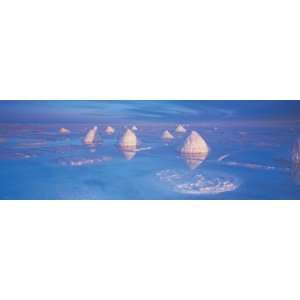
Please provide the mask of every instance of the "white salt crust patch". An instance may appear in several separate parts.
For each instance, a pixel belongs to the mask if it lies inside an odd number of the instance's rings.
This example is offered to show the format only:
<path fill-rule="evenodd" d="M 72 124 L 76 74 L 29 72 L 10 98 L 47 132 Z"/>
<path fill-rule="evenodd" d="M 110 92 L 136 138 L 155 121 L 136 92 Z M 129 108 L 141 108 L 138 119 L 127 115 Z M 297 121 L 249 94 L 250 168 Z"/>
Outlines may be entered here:
<path fill-rule="evenodd" d="M 65 160 L 60 162 L 61 165 L 66 166 L 81 167 L 79 166 L 92 165 L 99 164 L 112 159 L 111 157 L 101 157 L 103 158 L 89 159 L 83 159 Z"/>
<path fill-rule="evenodd" d="M 137 148 L 135 151 L 137 152 L 150 150 L 153 148 L 151 147 L 144 147 L 142 148 Z"/>
<path fill-rule="evenodd" d="M 256 164 L 252 163 L 243 163 L 231 161 L 227 162 L 225 162 L 222 164 L 229 166 L 234 166 L 241 167 L 249 169 L 265 170 L 276 171 L 280 171 L 289 172 L 290 170 L 290 168 L 286 168 L 273 166 Z"/>
<path fill-rule="evenodd" d="M 290 168 L 276 167 L 277 166 L 264 165 L 253 163 L 245 163 L 233 161 L 223 161 L 231 155 L 229 154 L 225 154 L 217 159 L 218 162 L 222 162 L 223 165 L 232 166 L 242 167 L 250 169 L 269 170 L 289 171 L 290 171 Z"/>
<path fill-rule="evenodd" d="M 233 177 L 229 175 L 210 176 L 201 174 L 194 175 L 192 176 L 186 173 L 180 173 L 174 170 L 162 170 L 156 174 L 161 181 L 171 186 L 174 191 L 182 194 L 203 195 L 212 195 L 236 190 L 239 186 L 238 181 Z"/>
<path fill-rule="evenodd" d="M 202 175 L 197 175 L 194 182 L 188 183 L 178 184 L 175 189 L 177 192 L 185 194 L 217 194 L 232 191 L 238 188 L 237 184 L 229 180 L 222 178 L 207 179 Z"/>

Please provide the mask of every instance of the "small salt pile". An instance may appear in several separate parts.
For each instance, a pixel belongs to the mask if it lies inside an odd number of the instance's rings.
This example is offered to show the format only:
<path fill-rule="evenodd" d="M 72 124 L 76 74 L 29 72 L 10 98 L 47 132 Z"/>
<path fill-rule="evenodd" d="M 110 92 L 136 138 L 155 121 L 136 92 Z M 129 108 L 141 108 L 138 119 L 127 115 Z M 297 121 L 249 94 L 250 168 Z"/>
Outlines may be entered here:
<path fill-rule="evenodd" d="M 136 147 L 138 142 L 137 143 L 137 138 L 135 134 L 132 130 L 128 129 L 127 129 L 123 136 L 121 138 L 119 142 L 120 147 L 125 148 L 129 148 Z"/>
<path fill-rule="evenodd" d="M 107 134 L 112 134 L 116 131 L 115 130 L 113 127 L 109 126 L 108 126 L 105 131 Z"/>
<path fill-rule="evenodd" d="M 134 127 L 133 125 L 131 129 L 135 131 L 139 130 L 138 129 L 134 124 Z"/>
<path fill-rule="evenodd" d="M 172 139 L 175 137 L 167 130 L 165 130 L 162 135 L 161 138 L 164 139 Z"/>
<path fill-rule="evenodd" d="M 84 143 L 87 144 L 93 144 L 95 141 L 98 128 L 96 125 L 94 128 L 93 126 L 93 128 L 89 130 L 84 139 Z"/>
<path fill-rule="evenodd" d="M 185 133 L 186 131 L 186 129 L 180 124 L 179 124 L 176 129 L 176 132 L 179 133 Z"/>
<path fill-rule="evenodd" d="M 62 134 L 69 134 L 71 131 L 69 129 L 65 128 L 60 128 L 59 132 Z"/>
<path fill-rule="evenodd" d="M 181 149 L 181 152 L 184 153 L 193 154 L 204 153 L 208 153 L 209 151 L 208 145 L 207 144 L 203 138 L 195 131 L 192 131 L 190 135 L 186 138 L 184 145 Z"/>

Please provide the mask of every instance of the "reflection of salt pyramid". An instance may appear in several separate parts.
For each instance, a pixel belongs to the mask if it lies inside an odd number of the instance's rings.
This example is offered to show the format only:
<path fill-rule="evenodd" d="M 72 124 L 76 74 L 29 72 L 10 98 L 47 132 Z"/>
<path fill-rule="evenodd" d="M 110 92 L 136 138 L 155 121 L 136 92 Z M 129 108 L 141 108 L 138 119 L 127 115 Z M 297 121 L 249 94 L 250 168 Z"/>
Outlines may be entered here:
<path fill-rule="evenodd" d="M 292 159 L 293 163 L 298 164 L 300 164 L 300 138 L 299 136 L 295 143 L 293 148 Z"/>
<path fill-rule="evenodd" d="M 180 124 L 179 124 L 176 129 L 176 132 L 179 133 L 185 133 L 186 131 L 186 129 Z"/>
<path fill-rule="evenodd" d="M 93 126 L 93 128 L 89 130 L 84 139 L 84 143 L 87 144 L 93 144 L 95 141 L 98 128 L 96 125 L 94 128 Z"/>
<path fill-rule="evenodd" d="M 293 178 L 296 183 L 296 184 L 300 185 L 300 138 L 299 136 L 294 145 L 292 155 L 292 174 Z"/>
<path fill-rule="evenodd" d="M 134 125 L 133 127 L 132 125 L 132 130 L 137 131 L 139 129 Z"/>
<path fill-rule="evenodd" d="M 165 130 L 162 135 L 162 138 L 165 139 L 172 139 L 175 137 L 167 130 Z"/>
<path fill-rule="evenodd" d="M 136 154 L 136 147 L 121 147 L 121 150 L 123 154 L 125 159 L 127 160 L 131 160 Z"/>
<path fill-rule="evenodd" d="M 182 153 L 182 156 L 185 160 L 189 168 L 192 170 L 196 169 L 207 157 L 208 153 L 190 154 L 186 153 Z"/>
<path fill-rule="evenodd" d="M 113 127 L 109 126 L 108 126 L 105 131 L 107 134 L 112 134 L 116 131 L 115 130 Z"/>
<path fill-rule="evenodd" d="M 208 153 L 209 151 L 208 145 L 207 144 L 203 138 L 195 131 L 192 131 L 190 135 L 186 138 L 184 145 L 181 150 L 182 153 L 194 154 L 203 153 Z"/>
<path fill-rule="evenodd" d="M 293 179 L 297 185 L 300 185 L 300 164 L 293 164 L 292 167 L 292 175 Z"/>
<path fill-rule="evenodd" d="M 137 138 L 135 134 L 132 130 L 128 129 L 127 129 L 123 136 L 121 138 L 119 142 L 119 145 L 124 148 L 130 147 L 129 148 L 138 146 L 137 145 Z"/>
<path fill-rule="evenodd" d="M 60 128 L 59 132 L 62 134 L 69 134 L 71 131 L 68 129 L 64 128 Z"/>

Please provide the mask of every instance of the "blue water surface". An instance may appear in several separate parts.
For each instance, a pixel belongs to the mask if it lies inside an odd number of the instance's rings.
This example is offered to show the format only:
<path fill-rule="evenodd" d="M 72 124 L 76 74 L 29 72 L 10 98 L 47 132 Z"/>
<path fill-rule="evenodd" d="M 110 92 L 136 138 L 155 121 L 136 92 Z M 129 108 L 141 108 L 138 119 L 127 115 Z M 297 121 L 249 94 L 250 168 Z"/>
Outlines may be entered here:
<path fill-rule="evenodd" d="M 293 145 L 300 134 L 300 104 L 296 101 L 105 101 L 1 101 L 0 158 L 0 199 L 183 199 L 300 199 L 300 169 L 292 160 Z M 204 160 L 180 155 L 180 149 L 191 130 L 196 130 L 207 142 L 210 148 L 208 156 Z M 134 125 L 138 127 L 136 133 L 139 140 L 138 152 L 123 151 L 118 145 L 118 140 L 125 130 Z M 89 146 L 84 144 L 83 139 L 88 129 L 96 125 L 99 127 L 96 144 Z M 161 139 L 161 134 L 166 128 L 175 136 L 174 140 L 168 142 Z M 178 123 L 183 123 L 187 130 L 184 134 L 175 133 L 175 128 Z M 106 134 L 105 129 L 108 124 L 117 129 L 113 135 Z M 62 126 L 71 130 L 71 134 L 63 135 L 58 132 Z"/>

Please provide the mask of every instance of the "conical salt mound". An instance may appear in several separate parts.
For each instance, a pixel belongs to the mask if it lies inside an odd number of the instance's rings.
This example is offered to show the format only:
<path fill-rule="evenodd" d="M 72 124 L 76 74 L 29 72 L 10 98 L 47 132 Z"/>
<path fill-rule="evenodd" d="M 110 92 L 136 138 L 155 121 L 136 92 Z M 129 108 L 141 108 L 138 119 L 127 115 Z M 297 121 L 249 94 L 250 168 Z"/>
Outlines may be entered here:
<path fill-rule="evenodd" d="M 124 148 L 129 148 L 138 146 L 137 145 L 137 138 L 135 134 L 132 130 L 128 129 L 127 129 L 123 136 L 121 138 L 119 142 L 119 145 Z"/>
<path fill-rule="evenodd" d="M 113 127 L 109 126 L 108 126 L 105 131 L 107 134 L 112 134 L 116 131 L 115 130 Z"/>
<path fill-rule="evenodd" d="M 71 131 L 68 129 L 64 128 L 60 128 L 59 132 L 62 134 L 69 134 Z"/>
<path fill-rule="evenodd" d="M 161 135 L 162 139 L 172 139 L 175 137 L 167 130 L 165 130 L 162 135 L 162 137 Z"/>
<path fill-rule="evenodd" d="M 98 128 L 96 125 L 94 128 L 93 126 L 93 128 L 89 130 L 84 139 L 84 143 L 87 144 L 93 144 L 95 141 Z"/>
<path fill-rule="evenodd" d="M 203 162 L 207 157 L 208 153 L 202 153 L 194 154 L 182 153 L 182 157 L 185 159 L 186 163 L 191 170 L 193 170 L 197 168 L 197 167 L 203 163 Z"/>
<path fill-rule="evenodd" d="M 190 135 L 186 138 L 184 145 L 181 150 L 182 153 L 194 154 L 201 153 L 208 153 L 209 151 L 208 145 L 207 144 L 203 138 L 195 131 L 192 131 Z"/>
<path fill-rule="evenodd" d="M 298 137 L 294 145 L 293 150 L 292 156 L 292 160 L 294 164 L 300 164 L 300 137 Z"/>
<path fill-rule="evenodd" d="M 132 126 L 131 130 L 132 128 L 132 130 L 137 131 L 139 129 L 135 126 Z"/>
<path fill-rule="evenodd" d="M 176 129 L 176 132 L 179 133 L 185 133 L 186 131 L 186 129 L 180 124 L 179 124 Z"/>

